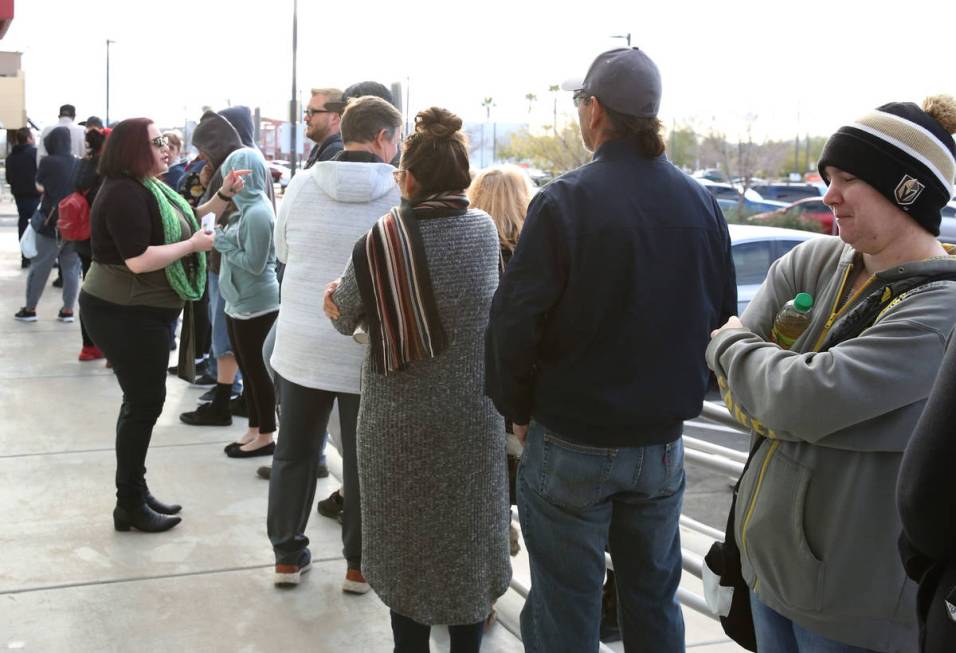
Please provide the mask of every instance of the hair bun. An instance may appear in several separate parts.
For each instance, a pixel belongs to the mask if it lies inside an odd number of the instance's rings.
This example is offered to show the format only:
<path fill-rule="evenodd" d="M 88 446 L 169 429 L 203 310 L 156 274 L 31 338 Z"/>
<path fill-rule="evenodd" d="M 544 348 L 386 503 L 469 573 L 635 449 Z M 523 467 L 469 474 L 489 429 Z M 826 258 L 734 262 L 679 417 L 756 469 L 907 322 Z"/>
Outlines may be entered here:
<path fill-rule="evenodd" d="M 947 133 L 952 134 L 956 133 L 956 99 L 948 95 L 939 95 L 926 98 L 923 104 L 923 110 L 929 115 L 938 121 Z"/>
<path fill-rule="evenodd" d="M 438 107 L 432 107 L 417 114 L 415 120 L 415 132 L 427 137 L 439 139 L 445 139 L 451 137 L 462 128 L 462 120 L 455 114 L 445 109 Z"/>

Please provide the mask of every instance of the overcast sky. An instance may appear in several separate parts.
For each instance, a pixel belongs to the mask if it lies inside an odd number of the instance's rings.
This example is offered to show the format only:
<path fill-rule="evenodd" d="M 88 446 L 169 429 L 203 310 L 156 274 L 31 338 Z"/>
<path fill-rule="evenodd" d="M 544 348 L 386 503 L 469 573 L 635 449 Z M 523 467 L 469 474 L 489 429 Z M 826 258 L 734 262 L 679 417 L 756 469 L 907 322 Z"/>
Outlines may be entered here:
<path fill-rule="evenodd" d="M 547 86 L 584 73 L 596 53 L 625 43 L 610 36 L 631 32 L 633 45 L 643 48 L 661 68 L 664 92 L 660 116 L 668 126 L 688 123 L 704 133 L 714 128 L 733 140 L 745 137 L 748 122 L 754 139 L 791 138 L 798 132 L 824 135 L 875 106 L 891 100 L 921 101 L 928 94 L 956 92 L 956 2 L 912 0 L 892 8 L 866 1 L 780 2 L 776 0 L 708 2 L 591 0 L 568 3 L 519 0 L 382 2 L 378 0 L 332 3 L 319 0 L 299 0 L 298 81 L 305 101 L 311 86 L 344 86 L 367 78 L 387 83 L 409 79 L 412 110 L 439 103 L 471 121 L 484 120 L 483 97 L 494 97 L 493 119 L 503 122 L 551 123 L 552 97 Z M 106 38 L 117 41 L 111 48 L 111 120 L 146 114 L 167 128 L 198 117 L 204 104 L 219 110 L 231 103 L 262 107 L 263 116 L 288 119 L 291 90 L 292 0 L 168 0 L 149 4 L 138 0 L 16 0 L 16 16 L 0 48 L 24 52 L 28 115 L 40 126 L 54 121 L 59 104 L 74 103 L 80 116 L 105 114 Z M 570 94 L 560 93 L 558 111 L 570 117 Z M 538 95 L 529 115 L 528 92 Z"/>

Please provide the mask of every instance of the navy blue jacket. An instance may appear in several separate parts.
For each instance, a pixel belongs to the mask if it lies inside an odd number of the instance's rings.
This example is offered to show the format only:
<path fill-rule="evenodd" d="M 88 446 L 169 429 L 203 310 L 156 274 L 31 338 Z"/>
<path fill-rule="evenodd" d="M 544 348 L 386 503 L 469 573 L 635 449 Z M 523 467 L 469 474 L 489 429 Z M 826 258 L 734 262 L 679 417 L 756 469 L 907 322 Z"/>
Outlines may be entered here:
<path fill-rule="evenodd" d="M 36 187 L 37 159 L 37 148 L 31 144 L 16 144 L 5 160 L 6 177 L 14 197 L 37 197 L 41 194 Z"/>
<path fill-rule="evenodd" d="M 486 340 L 486 392 L 503 415 L 521 425 L 533 419 L 565 439 L 591 446 L 640 446 L 670 442 L 681 435 L 682 421 L 699 415 L 709 379 L 704 354 L 711 331 L 736 312 L 736 284 L 727 225 L 712 195 L 661 156 L 648 160 L 624 140 L 603 143 L 591 162 L 556 179 L 534 197 L 516 250 L 494 298 Z"/>

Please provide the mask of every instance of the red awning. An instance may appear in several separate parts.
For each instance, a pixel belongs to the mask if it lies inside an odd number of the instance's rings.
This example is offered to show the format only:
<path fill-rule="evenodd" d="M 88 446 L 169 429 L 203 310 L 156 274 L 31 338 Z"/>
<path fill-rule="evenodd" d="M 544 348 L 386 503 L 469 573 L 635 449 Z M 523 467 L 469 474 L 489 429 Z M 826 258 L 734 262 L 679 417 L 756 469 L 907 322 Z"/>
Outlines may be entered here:
<path fill-rule="evenodd" d="M 12 21 L 14 16 L 14 0 L 0 0 L 0 39 L 4 36 Z"/>

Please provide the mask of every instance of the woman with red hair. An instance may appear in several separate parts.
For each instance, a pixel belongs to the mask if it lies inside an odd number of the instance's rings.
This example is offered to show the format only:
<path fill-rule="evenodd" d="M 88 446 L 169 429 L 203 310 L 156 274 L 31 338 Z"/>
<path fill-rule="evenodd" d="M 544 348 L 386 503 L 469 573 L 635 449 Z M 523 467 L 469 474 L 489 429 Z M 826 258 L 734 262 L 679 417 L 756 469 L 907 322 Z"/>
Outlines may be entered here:
<path fill-rule="evenodd" d="M 203 294 L 206 278 L 205 252 L 212 247 L 213 235 L 200 229 L 192 209 L 181 196 L 156 178 L 167 170 L 168 154 L 166 139 L 150 119 L 136 118 L 119 122 L 109 137 L 98 168 L 104 179 L 91 209 L 91 245 L 93 261 L 79 299 L 86 327 L 93 340 L 109 359 L 124 394 L 116 429 L 116 467 L 117 505 L 112 514 L 116 530 L 165 531 L 179 523 L 181 506 L 164 504 L 150 493 L 145 480 L 145 460 L 154 424 L 161 413 L 165 398 L 166 368 L 168 364 L 168 325 L 176 318 L 187 300 L 195 301 Z M 229 194 L 233 189 L 224 184 L 222 192 Z"/>

